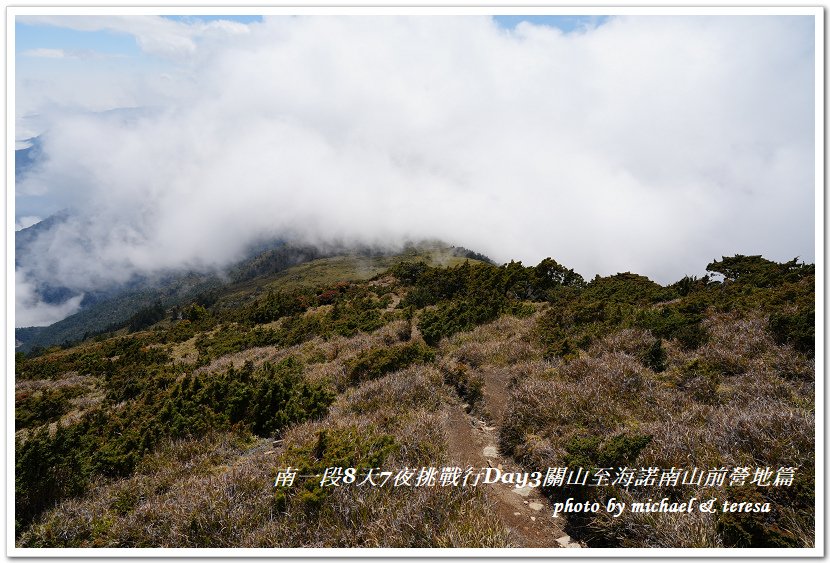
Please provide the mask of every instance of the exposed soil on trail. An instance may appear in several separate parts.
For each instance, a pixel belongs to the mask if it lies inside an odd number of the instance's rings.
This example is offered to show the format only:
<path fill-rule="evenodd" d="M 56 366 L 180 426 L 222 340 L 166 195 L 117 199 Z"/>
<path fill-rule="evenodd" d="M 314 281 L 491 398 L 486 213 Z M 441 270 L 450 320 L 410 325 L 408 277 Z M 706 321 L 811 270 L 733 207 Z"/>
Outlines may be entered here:
<path fill-rule="evenodd" d="M 570 539 L 562 530 L 563 521 L 559 518 L 553 518 L 549 501 L 534 488 L 518 488 L 514 485 L 497 482 L 492 484 L 480 485 L 493 503 L 498 516 L 512 532 L 512 540 L 517 547 L 540 548 L 583 547 Z M 451 462 L 464 467 L 484 468 L 491 467 L 507 472 L 520 470 L 498 452 L 498 432 L 496 426 L 489 426 L 486 422 L 466 413 L 464 407 L 459 404 L 448 407 L 445 412 L 445 423 L 448 436 Z M 500 419 L 501 411 L 494 403 L 493 408 L 487 410 Z M 485 383 L 484 401 L 488 402 L 488 391 Z M 506 394 L 506 384 L 501 391 Z M 490 389 L 496 388 L 501 386 L 497 384 Z"/>
<path fill-rule="evenodd" d="M 495 368 L 490 368 L 482 371 L 485 383 L 483 387 L 483 409 L 493 425 L 498 426 L 502 424 L 504 413 L 507 403 L 507 399 L 509 394 L 510 374 L 507 370 Z"/>

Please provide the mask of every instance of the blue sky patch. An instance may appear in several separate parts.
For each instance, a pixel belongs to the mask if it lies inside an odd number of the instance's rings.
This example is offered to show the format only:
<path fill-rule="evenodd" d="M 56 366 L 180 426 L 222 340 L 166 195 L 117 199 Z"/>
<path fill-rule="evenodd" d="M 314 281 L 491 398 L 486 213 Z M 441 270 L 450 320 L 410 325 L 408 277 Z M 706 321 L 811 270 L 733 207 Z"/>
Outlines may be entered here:
<path fill-rule="evenodd" d="M 603 15 L 499 15 L 494 17 L 494 20 L 502 27 L 506 29 L 512 29 L 522 22 L 527 22 L 536 25 L 543 25 L 557 28 L 566 33 L 586 29 L 597 27 L 605 23 L 609 18 L 609 16 Z"/>
<path fill-rule="evenodd" d="M 54 26 L 42 25 L 32 25 L 16 22 L 15 29 L 15 46 L 17 56 L 26 51 L 38 49 L 60 49 L 68 52 L 77 51 L 92 51 L 103 54 L 129 56 L 139 55 L 141 51 L 134 37 L 125 33 L 117 33 L 109 31 L 82 31 Z"/>

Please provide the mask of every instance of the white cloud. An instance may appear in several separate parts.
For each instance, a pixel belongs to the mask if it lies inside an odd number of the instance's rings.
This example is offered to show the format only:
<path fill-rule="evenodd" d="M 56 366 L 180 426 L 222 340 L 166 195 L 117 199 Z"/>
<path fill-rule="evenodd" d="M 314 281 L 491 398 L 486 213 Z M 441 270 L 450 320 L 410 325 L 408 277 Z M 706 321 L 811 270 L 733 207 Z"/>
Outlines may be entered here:
<path fill-rule="evenodd" d="M 103 53 L 88 49 L 76 50 L 70 50 L 46 48 L 37 48 L 24 51 L 20 53 L 23 56 L 35 58 L 58 59 L 79 59 L 79 60 L 123 58 L 124 55 L 107 53 Z"/>
<path fill-rule="evenodd" d="M 205 23 L 199 20 L 184 22 L 176 21 L 158 16 L 146 15 L 106 15 L 72 16 L 31 15 L 17 17 L 16 22 L 31 25 L 46 25 L 72 29 L 80 31 L 106 31 L 133 35 L 141 49 L 148 53 L 167 57 L 178 58 L 193 55 L 197 49 L 197 42 L 202 38 L 215 38 L 244 34 L 248 32 L 248 25 L 237 22 L 220 20 Z"/>
<path fill-rule="evenodd" d="M 30 57 L 47 58 L 64 58 L 66 55 L 65 51 L 61 49 L 41 48 L 27 50 L 22 52 L 21 55 Z"/>
<path fill-rule="evenodd" d="M 739 253 L 814 260 L 813 21 L 805 17 L 621 17 L 574 35 L 524 23 L 509 33 L 485 17 L 269 18 L 232 39 L 205 39 L 206 50 L 192 61 L 190 82 L 165 98 L 160 110 L 127 123 L 104 116 L 66 116 L 54 121 L 43 141 L 45 165 L 18 188 L 20 194 L 44 190 L 78 214 L 24 263 L 28 275 L 58 280 L 78 291 L 141 271 L 175 267 L 209 267 L 229 262 L 256 237 L 289 233 L 320 244 L 334 239 L 393 244 L 408 238 L 437 237 L 492 255 L 497 260 L 519 259 L 532 264 L 548 255 L 588 276 L 631 270 L 667 283 L 702 270 L 712 258 Z M 144 23 L 123 22 L 135 35 Z"/>
<path fill-rule="evenodd" d="M 16 273 L 15 278 L 15 327 L 48 326 L 78 311 L 83 298 L 83 294 L 75 296 L 60 304 L 54 305 L 41 301 L 34 289 L 20 274 Z"/>
<path fill-rule="evenodd" d="M 132 36 L 146 55 L 130 56 L 87 49 L 38 48 L 22 51 L 16 67 L 16 139 L 20 140 L 39 135 L 50 128 L 54 119 L 69 114 L 106 111 L 120 108 L 142 106 L 163 107 L 172 103 L 186 103 L 196 83 L 194 67 L 204 66 L 216 50 L 238 37 L 249 33 L 249 26 L 238 22 L 220 20 L 205 22 L 200 20 L 176 21 L 158 16 L 30 16 L 16 16 L 16 22 L 33 26 L 52 26 L 88 32 L 107 32 Z M 41 66 L 32 63 L 39 58 L 44 65 L 50 61 L 81 61 L 85 64 Z M 97 38 L 98 42 L 106 43 L 105 39 Z"/>
<path fill-rule="evenodd" d="M 27 228 L 40 222 L 42 218 L 35 216 L 24 216 L 17 219 L 15 226 L 15 231 L 18 231 Z"/>

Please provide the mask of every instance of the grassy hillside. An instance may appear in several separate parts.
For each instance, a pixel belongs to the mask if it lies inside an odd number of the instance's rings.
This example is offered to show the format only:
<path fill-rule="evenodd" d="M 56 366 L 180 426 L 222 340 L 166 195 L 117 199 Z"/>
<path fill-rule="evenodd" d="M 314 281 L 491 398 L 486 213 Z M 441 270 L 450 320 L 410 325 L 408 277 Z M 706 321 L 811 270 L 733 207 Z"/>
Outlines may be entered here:
<path fill-rule="evenodd" d="M 224 286 L 209 303 L 190 302 L 163 309 L 164 318 L 136 332 L 107 335 L 32 357 L 18 354 L 16 364 L 16 545 L 60 547 L 202 547 L 273 546 L 460 547 L 545 546 L 554 529 L 532 530 L 557 501 L 589 501 L 706 498 L 771 505 L 769 513 L 625 513 L 617 519 L 603 513 L 565 515 L 566 532 L 585 546 L 691 547 L 804 547 L 815 545 L 814 267 L 794 262 L 779 264 L 757 257 L 735 256 L 708 265 L 711 276 L 685 279 L 666 287 L 631 273 L 586 280 L 550 258 L 531 268 L 515 262 L 502 266 L 460 259 L 457 249 L 420 248 L 398 256 L 342 256 L 312 260 L 274 275 L 259 275 Z M 318 476 L 331 466 L 354 467 L 362 477 L 371 470 L 479 464 L 532 472 L 557 467 L 581 467 L 593 475 L 604 468 L 772 468 L 794 468 L 790 485 L 671 484 L 542 487 L 532 521 L 510 486 L 320 487 Z M 467 446 L 490 431 L 499 444 L 479 458 Z M 278 471 L 291 466 L 301 475 L 290 488 L 272 486 Z"/>
<path fill-rule="evenodd" d="M 459 247 L 451 247 L 441 243 L 433 242 L 410 247 L 398 254 L 373 253 L 368 251 L 318 258 L 284 269 L 273 271 L 234 283 L 223 289 L 220 300 L 222 306 L 236 306 L 247 301 L 253 296 L 272 291 L 294 291 L 304 288 L 313 288 L 333 285 L 340 281 L 363 281 L 371 279 L 397 264 L 407 261 L 422 262 L 429 265 L 450 267 L 459 265 L 466 261 L 477 263 L 482 261 L 471 257 L 474 253 Z"/>
<path fill-rule="evenodd" d="M 134 315 L 153 308 L 157 302 L 164 309 L 181 306 L 196 301 L 204 305 L 211 305 L 220 298 L 223 306 L 235 307 L 261 293 L 271 290 L 293 290 L 330 284 L 340 280 L 367 280 L 402 260 L 417 260 L 433 265 L 455 266 L 475 254 L 460 247 L 453 247 L 437 242 L 423 242 L 409 247 L 399 254 L 390 255 L 367 249 L 350 251 L 347 255 L 330 256 L 315 247 L 278 243 L 257 252 L 251 257 L 233 265 L 223 272 L 196 273 L 192 272 L 174 272 L 151 279 L 133 281 L 129 286 L 86 295 L 82 310 L 50 326 L 20 328 L 15 331 L 20 351 L 28 353 L 57 345 L 70 345 L 88 336 L 136 326 Z M 27 236 L 31 238 L 32 232 L 49 227 L 40 225 L 18 232 L 18 253 L 25 252 Z"/>

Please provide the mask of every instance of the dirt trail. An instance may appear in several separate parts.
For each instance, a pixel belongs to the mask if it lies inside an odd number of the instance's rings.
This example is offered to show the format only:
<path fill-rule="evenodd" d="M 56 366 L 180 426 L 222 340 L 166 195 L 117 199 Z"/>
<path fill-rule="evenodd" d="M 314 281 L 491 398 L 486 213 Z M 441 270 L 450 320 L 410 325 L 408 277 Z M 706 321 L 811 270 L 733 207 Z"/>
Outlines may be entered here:
<path fill-rule="evenodd" d="M 561 519 L 553 519 L 550 503 L 535 488 L 517 488 L 513 485 L 499 482 L 481 486 L 494 504 L 499 517 L 513 533 L 514 540 L 518 547 L 541 548 L 557 548 L 561 547 L 578 548 L 582 546 L 574 542 L 563 532 Z M 495 467 L 505 471 L 520 471 L 499 454 L 497 428 L 466 413 L 462 405 L 452 405 L 445 410 L 445 422 L 449 440 L 450 461 L 461 466 L 479 468 Z"/>

